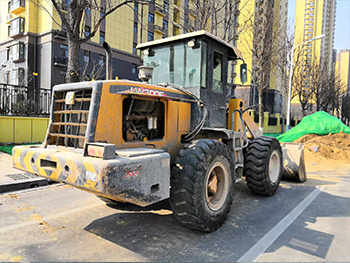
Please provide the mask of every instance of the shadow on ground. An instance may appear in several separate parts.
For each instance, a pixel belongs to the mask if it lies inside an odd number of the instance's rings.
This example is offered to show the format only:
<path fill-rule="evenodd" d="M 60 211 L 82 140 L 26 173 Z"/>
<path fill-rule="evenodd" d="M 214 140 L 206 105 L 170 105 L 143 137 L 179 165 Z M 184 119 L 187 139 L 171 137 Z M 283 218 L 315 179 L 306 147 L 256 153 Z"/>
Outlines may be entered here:
<path fill-rule="evenodd" d="M 317 187 L 286 182 L 286 187 L 281 187 L 276 195 L 272 197 L 263 197 L 251 194 L 243 182 L 236 186 L 235 199 L 225 224 L 218 230 L 210 234 L 190 230 L 180 225 L 171 214 L 170 207 L 167 201 L 145 208 L 129 205 L 118 210 L 115 214 L 96 220 L 84 228 L 85 230 L 141 255 L 151 261 L 236 261 Z M 316 221 L 318 217 L 332 217 L 349 216 L 350 199 L 322 192 L 304 213 L 289 227 L 291 236 L 280 238 L 269 248 L 267 252 L 277 251 L 280 247 L 285 246 L 322 258 L 326 256 L 334 236 L 307 228 L 308 223 Z"/>

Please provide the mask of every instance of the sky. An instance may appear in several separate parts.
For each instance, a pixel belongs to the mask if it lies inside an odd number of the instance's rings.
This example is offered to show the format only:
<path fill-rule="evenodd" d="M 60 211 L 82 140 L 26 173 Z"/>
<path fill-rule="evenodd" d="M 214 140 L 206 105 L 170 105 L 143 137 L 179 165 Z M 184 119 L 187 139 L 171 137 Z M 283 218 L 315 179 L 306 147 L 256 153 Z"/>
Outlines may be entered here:
<path fill-rule="evenodd" d="M 337 0 L 336 11 L 335 34 L 334 48 L 338 51 L 342 49 L 350 49 L 350 0 Z M 296 1 L 301 1 L 299 0 L 288 0 L 288 12 L 289 20 L 295 22 L 296 5 Z"/>

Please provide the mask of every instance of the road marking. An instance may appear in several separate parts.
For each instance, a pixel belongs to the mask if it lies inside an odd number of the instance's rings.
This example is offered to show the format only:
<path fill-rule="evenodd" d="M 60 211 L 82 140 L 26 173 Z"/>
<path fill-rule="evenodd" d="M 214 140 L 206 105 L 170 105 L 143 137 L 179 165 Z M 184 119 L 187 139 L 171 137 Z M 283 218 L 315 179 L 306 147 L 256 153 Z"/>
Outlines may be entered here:
<path fill-rule="evenodd" d="M 73 209 L 59 213 L 45 217 L 40 221 L 45 221 L 56 218 L 79 212 L 85 210 L 90 209 L 95 207 L 104 205 L 104 203 L 98 202 L 100 203 L 96 203 Z M 38 221 L 29 221 L 31 222 L 26 222 L 13 225 L 1 228 L 0 229 L 0 233 L 2 233 L 20 228 L 32 225 L 34 225 L 38 224 Z"/>
<path fill-rule="evenodd" d="M 270 247 L 279 236 L 294 222 L 297 218 L 311 203 L 322 191 L 324 187 L 316 189 L 311 193 L 297 206 L 286 216 L 273 228 L 262 238 L 251 248 L 236 262 L 252 262 L 256 260 L 261 254 L 265 252 L 266 249 Z"/>

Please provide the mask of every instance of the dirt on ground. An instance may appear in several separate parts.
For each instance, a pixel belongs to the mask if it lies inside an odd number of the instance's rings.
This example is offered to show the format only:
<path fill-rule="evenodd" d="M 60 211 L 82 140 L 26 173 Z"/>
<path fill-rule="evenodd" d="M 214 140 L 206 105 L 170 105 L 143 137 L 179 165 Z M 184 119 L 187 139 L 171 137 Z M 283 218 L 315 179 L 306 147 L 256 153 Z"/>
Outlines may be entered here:
<path fill-rule="evenodd" d="M 305 159 L 306 163 L 315 162 L 339 162 L 349 164 L 350 162 L 350 134 L 341 133 L 324 135 L 324 136 L 313 134 L 306 135 L 302 137 L 295 141 L 295 143 L 304 143 L 304 149 Z"/>

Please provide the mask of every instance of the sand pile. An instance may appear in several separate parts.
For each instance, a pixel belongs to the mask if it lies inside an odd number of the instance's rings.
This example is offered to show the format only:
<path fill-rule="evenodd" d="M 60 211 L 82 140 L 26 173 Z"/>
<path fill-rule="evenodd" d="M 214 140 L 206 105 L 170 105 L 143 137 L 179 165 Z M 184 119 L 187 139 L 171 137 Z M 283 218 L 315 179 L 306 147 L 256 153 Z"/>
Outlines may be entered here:
<path fill-rule="evenodd" d="M 305 158 L 306 162 L 315 162 L 327 160 L 331 160 L 344 162 L 350 164 L 350 135 L 345 133 L 341 132 L 337 134 L 320 135 L 312 134 L 305 135 L 293 142 L 300 143 L 304 143 L 304 148 Z"/>

